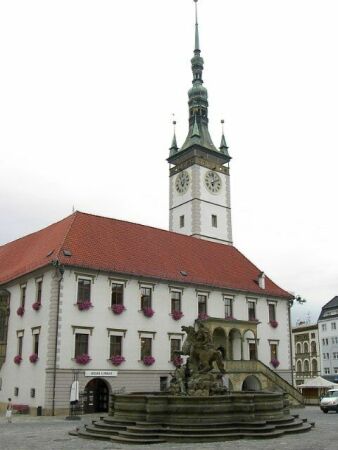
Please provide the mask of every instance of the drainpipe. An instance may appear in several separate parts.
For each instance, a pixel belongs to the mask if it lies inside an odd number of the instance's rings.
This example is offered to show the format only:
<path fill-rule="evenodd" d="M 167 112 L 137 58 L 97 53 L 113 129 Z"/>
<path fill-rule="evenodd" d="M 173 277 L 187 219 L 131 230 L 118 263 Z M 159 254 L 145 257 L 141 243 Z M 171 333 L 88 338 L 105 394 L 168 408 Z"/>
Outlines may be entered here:
<path fill-rule="evenodd" d="M 61 285 L 63 278 L 64 268 L 57 259 L 56 261 L 52 261 L 52 265 L 56 268 L 60 276 L 58 280 L 57 306 L 56 327 L 55 334 L 54 359 L 53 366 L 53 385 L 52 408 L 52 416 L 55 416 L 55 408 L 56 386 L 56 370 L 57 360 L 58 338 L 59 319 L 60 303 L 60 299 Z"/>
<path fill-rule="evenodd" d="M 291 372 L 291 376 L 292 386 L 296 386 L 294 384 L 294 379 L 293 360 L 292 341 L 292 336 L 291 317 L 291 307 L 293 306 L 293 302 L 294 300 L 293 299 L 288 302 L 288 312 L 289 330 L 290 348 L 290 354 Z"/>

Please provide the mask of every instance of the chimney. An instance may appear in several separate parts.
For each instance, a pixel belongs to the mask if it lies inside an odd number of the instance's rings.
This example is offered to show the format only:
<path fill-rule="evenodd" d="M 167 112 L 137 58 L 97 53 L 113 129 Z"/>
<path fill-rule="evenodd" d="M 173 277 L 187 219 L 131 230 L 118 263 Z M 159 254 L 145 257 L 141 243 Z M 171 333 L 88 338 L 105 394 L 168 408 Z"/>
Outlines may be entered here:
<path fill-rule="evenodd" d="M 261 289 L 265 289 L 265 273 L 263 272 L 261 272 L 258 277 L 258 284 Z"/>

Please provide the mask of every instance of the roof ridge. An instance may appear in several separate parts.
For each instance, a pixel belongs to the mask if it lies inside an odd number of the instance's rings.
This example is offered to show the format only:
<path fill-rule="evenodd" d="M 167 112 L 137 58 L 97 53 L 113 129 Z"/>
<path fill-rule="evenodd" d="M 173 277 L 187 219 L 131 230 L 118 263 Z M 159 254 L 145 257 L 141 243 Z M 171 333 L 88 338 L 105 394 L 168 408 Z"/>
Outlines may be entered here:
<path fill-rule="evenodd" d="M 73 216 L 72 220 L 71 220 L 69 225 L 64 235 L 64 237 L 61 242 L 59 247 L 55 253 L 57 258 L 58 259 L 59 259 L 60 253 L 63 246 L 75 220 L 75 219 L 79 212 L 77 211 L 76 211 L 71 215 L 66 217 L 70 217 Z"/>
<path fill-rule="evenodd" d="M 112 221 L 121 222 L 142 227 L 159 231 L 178 236 L 182 239 L 197 239 L 197 238 L 174 231 L 163 228 L 156 227 L 156 226 L 144 224 L 137 222 L 133 222 L 129 220 L 120 219 L 112 217 L 80 211 L 76 211 L 75 213 L 109 220 Z M 233 248 L 239 251 L 234 245 L 228 245 L 221 242 L 216 242 L 205 239 L 199 239 L 200 242 L 205 242 L 208 246 L 209 244 L 218 245 L 225 245 Z M 246 259 L 251 262 L 247 257 Z"/>

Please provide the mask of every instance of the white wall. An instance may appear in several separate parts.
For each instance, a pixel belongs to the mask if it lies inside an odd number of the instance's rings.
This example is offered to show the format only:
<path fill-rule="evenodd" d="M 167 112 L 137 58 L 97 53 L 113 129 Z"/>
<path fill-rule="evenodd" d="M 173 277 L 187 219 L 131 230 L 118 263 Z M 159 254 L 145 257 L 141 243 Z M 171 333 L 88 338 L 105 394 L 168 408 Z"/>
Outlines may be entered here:
<path fill-rule="evenodd" d="M 6 360 L 0 371 L 0 376 L 2 379 L 2 388 L 0 392 L 0 402 L 5 402 L 10 396 L 14 403 L 30 404 L 32 406 L 39 406 L 44 404 L 45 390 L 45 377 L 49 307 L 49 303 L 51 280 L 51 271 L 43 273 L 41 309 L 38 311 L 32 310 L 32 305 L 36 300 L 36 275 L 21 284 L 26 284 L 26 293 L 25 312 L 22 317 L 18 316 L 16 312 L 20 305 L 21 291 L 20 282 L 6 289 L 10 292 L 10 314 L 9 318 L 7 348 Z M 32 328 L 41 326 L 39 345 L 39 360 L 34 364 L 29 361 L 29 357 L 33 352 L 33 343 Z M 17 333 L 18 330 L 24 330 L 23 346 L 22 353 L 22 361 L 20 365 L 15 364 L 13 360 L 17 353 L 18 344 Z M 30 397 L 30 389 L 35 387 L 36 393 L 35 399 Z M 18 397 L 14 397 L 14 388 L 19 386 L 19 393 Z"/>
<path fill-rule="evenodd" d="M 170 314 L 170 293 L 167 283 L 159 282 L 154 284 L 152 305 L 155 312 L 153 318 L 145 318 L 140 310 L 140 280 L 130 278 L 126 284 L 124 298 L 126 310 L 120 316 L 113 314 L 110 308 L 111 295 L 110 278 L 106 275 L 88 271 L 93 276 L 92 297 L 93 308 L 87 311 L 79 311 L 76 305 L 77 293 L 76 273 L 67 269 L 62 283 L 60 309 L 60 331 L 57 367 L 61 369 L 116 370 L 123 376 L 123 370 L 140 371 L 173 371 L 173 366 L 170 360 L 170 343 L 168 333 L 177 333 L 176 338 L 180 336 L 182 325 L 194 325 L 198 310 L 196 286 L 184 286 L 182 298 L 182 310 L 184 315 L 180 321 L 174 321 Z M 22 318 L 16 315 L 16 311 L 20 303 L 20 284 L 7 288 L 11 293 L 11 311 L 9 323 L 7 358 L 0 372 L 2 380 L 2 389 L 0 393 L 0 402 L 4 402 L 11 396 L 14 402 L 28 404 L 32 406 L 44 406 L 44 398 L 47 340 L 47 328 L 49 317 L 49 298 L 52 279 L 52 271 L 44 273 L 43 282 L 42 309 L 36 313 L 31 306 L 35 301 L 35 277 L 27 280 L 26 311 Z M 270 356 L 269 339 L 278 342 L 278 352 L 280 363 L 278 370 L 290 370 L 288 318 L 287 300 L 279 300 L 277 306 L 277 319 L 279 325 L 275 330 L 269 325 L 268 306 L 266 297 L 255 296 L 256 302 L 256 314 L 258 321 L 258 358 L 270 367 Z M 208 315 L 212 317 L 224 318 L 223 294 L 232 295 L 234 299 L 233 315 L 235 319 L 248 320 L 247 295 L 229 291 L 215 290 L 209 292 L 208 305 Z M 75 339 L 72 327 L 94 327 L 89 342 L 89 352 L 92 360 L 87 366 L 80 366 L 73 360 Z M 109 347 L 108 328 L 127 330 L 123 344 L 123 355 L 127 360 L 116 369 L 109 360 Z M 157 361 L 150 367 L 145 367 L 140 360 L 140 342 L 139 331 L 155 332 L 153 343 L 153 355 Z M 41 326 L 39 361 L 35 364 L 30 363 L 28 358 L 32 351 L 32 327 Z M 17 330 L 25 330 L 21 365 L 17 366 L 13 361 L 17 351 Z M 30 399 L 30 388 L 36 388 L 36 399 Z M 19 397 L 13 395 L 15 386 L 19 387 Z"/>

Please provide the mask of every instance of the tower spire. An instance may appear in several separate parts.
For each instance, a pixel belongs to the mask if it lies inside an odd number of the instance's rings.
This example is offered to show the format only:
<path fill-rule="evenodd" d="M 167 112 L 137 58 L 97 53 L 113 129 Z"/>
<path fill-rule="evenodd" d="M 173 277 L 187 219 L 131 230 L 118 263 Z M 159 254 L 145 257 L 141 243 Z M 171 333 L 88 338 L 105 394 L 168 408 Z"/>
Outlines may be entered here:
<path fill-rule="evenodd" d="M 173 114 L 173 119 L 174 119 L 172 123 L 173 125 L 173 136 L 172 143 L 170 149 L 170 156 L 172 156 L 176 153 L 178 149 L 176 137 L 176 125 L 175 114 Z"/>
<path fill-rule="evenodd" d="M 225 150 L 222 142 L 222 149 L 217 149 L 212 140 L 208 127 L 209 120 L 208 117 L 208 92 L 203 83 L 203 79 L 204 61 L 201 55 L 199 26 L 198 5 L 198 0 L 192 0 L 195 4 L 194 33 L 195 34 L 193 56 L 191 60 L 191 65 L 193 77 L 192 86 L 188 91 L 189 121 L 189 129 L 185 140 L 181 148 L 174 151 L 170 150 L 170 155 L 168 159 L 179 158 L 181 154 L 187 150 L 198 147 L 199 151 L 206 152 L 212 152 L 213 155 L 219 157 L 221 161 L 227 162 L 230 158 Z"/>
<path fill-rule="evenodd" d="M 228 150 L 229 146 L 228 148 L 225 138 L 224 131 L 224 122 L 225 122 L 222 118 L 221 122 L 222 126 L 222 134 L 221 143 L 219 148 L 221 152 L 230 158 L 229 155 Z"/>
<path fill-rule="evenodd" d="M 194 0 L 195 4 L 195 55 L 197 51 L 198 52 L 200 53 L 199 32 L 198 23 L 198 8 L 197 6 L 198 0 Z"/>

